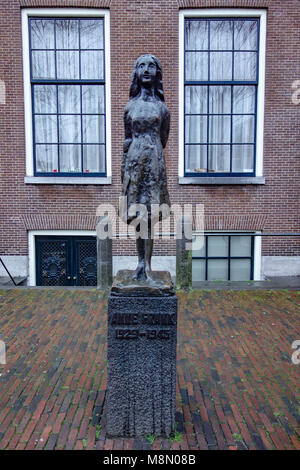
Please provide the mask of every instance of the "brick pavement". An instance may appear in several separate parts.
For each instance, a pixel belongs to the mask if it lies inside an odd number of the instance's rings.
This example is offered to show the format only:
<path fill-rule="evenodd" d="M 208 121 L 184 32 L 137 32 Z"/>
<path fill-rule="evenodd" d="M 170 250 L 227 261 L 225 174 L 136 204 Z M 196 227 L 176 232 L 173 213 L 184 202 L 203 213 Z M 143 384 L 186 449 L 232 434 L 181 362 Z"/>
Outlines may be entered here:
<path fill-rule="evenodd" d="M 106 436 L 105 411 L 106 369 L 106 296 L 97 290 L 3 289 L 0 293 L 0 339 L 6 341 L 7 365 L 0 365 L 0 449 L 157 449 L 300 449 L 299 389 L 300 366 L 291 362 L 291 343 L 300 338 L 300 292 L 279 290 L 269 291 L 203 291 L 195 290 L 188 293 L 179 292 L 179 313 L 176 416 L 177 430 L 174 440 L 162 439 L 152 436 L 142 439 L 111 439 Z"/>

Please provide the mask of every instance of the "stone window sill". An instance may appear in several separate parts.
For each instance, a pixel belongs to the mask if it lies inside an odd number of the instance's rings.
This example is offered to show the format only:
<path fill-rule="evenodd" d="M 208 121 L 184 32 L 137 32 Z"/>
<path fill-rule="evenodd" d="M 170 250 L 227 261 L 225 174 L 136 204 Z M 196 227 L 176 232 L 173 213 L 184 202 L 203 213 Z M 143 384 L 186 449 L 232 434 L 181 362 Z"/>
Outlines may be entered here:
<path fill-rule="evenodd" d="M 242 185 L 256 185 L 265 184 L 265 177 L 230 177 L 232 176 L 224 177 L 211 177 L 179 177 L 179 184 L 192 185 L 233 185 L 237 184 Z"/>
<path fill-rule="evenodd" d="M 25 184 L 57 184 L 61 185 L 70 184 L 91 185 L 111 185 L 111 177 L 53 177 L 45 177 L 29 176 L 25 176 L 24 180 Z"/>

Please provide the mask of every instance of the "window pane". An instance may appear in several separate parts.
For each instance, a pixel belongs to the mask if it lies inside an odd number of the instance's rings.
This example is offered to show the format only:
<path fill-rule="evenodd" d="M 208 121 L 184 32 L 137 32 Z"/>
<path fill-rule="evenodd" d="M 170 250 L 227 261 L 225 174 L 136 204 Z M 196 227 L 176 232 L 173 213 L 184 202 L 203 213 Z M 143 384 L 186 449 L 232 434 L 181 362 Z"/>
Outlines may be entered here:
<path fill-rule="evenodd" d="M 209 237 L 208 238 L 208 257 L 226 257 L 229 255 L 228 246 L 229 241 L 228 240 L 228 236 L 211 236 Z"/>
<path fill-rule="evenodd" d="M 57 145 L 36 145 L 36 172 L 58 172 L 58 156 Z"/>
<path fill-rule="evenodd" d="M 71 18 L 44 19 L 36 18 L 30 20 L 31 74 L 33 79 L 45 80 L 43 84 L 32 84 L 33 100 L 34 140 L 37 172 L 105 172 L 105 95 L 104 84 L 99 84 L 99 80 L 104 81 L 104 19 L 75 19 Z M 72 85 L 70 80 L 98 80 L 97 84 Z M 48 80 L 61 80 L 61 84 L 47 84 Z M 82 158 L 84 158 L 84 170 L 82 166 Z"/>
<path fill-rule="evenodd" d="M 81 55 L 81 79 L 104 79 L 103 53 L 103 51 L 84 51 L 80 53 Z"/>
<path fill-rule="evenodd" d="M 232 45 L 233 33 L 233 26 L 232 21 L 225 20 L 223 21 L 210 21 L 210 50 L 232 50 L 233 44 Z"/>
<path fill-rule="evenodd" d="M 51 115 L 35 115 L 35 143 L 57 143 L 57 116 Z"/>
<path fill-rule="evenodd" d="M 231 236 L 231 256 L 243 256 L 243 257 L 247 256 L 251 257 L 251 237 L 243 236 Z"/>
<path fill-rule="evenodd" d="M 185 20 L 185 82 L 213 82 L 209 85 L 185 85 L 185 121 L 184 126 L 185 132 L 185 164 L 187 172 L 212 172 L 229 173 L 248 172 L 253 174 L 254 168 L 256 94 L 256 85 L 230 85 L 225 81 L 257 81 L 258 55 L 258 20 L 245 18 L 227 18 L 193 19 Z M 206 120 L 202 115 L 208 115 Z M 212 83 L 219 82 L 220 86 Z"/>
<path fill-rule="evenodd" d="M 207 145 L 186 145 L 185 148 L 186 172 L 207 172 Z"/>
<path fill-rule="evenodd" d="M 79 49 L 79 33 L 78 29 L 79 27 L 78 20 L 74 20 L 58 19 L 56 22 L 56 49 Z"/>
<path fill-rule="evenodd" d="M 82 85 L 82 113 L 104 113 L 105 109 L 104 104 L 104 85 L 97 86 L 99 85 Z"/>
<path fill-rule="evenodd" d="M 90 143 L 105 143 L 105 131 L 104 116 L 95 115 L 82 116 L 83 134 L 83 142 Z"/>
<path fill-rule="evenodd" d="M 231 86 L 209 86 L 209 112 L 213 114 L 231 114 Z"/>
<path fill-rule="evenodd" d="M 37 79 L 55 79 L 55 60 L 54 51 L 32 51 L 32 78 Z"/>
<path fill-rule="evenodd" d="M 210 80 L 214 81 L 227 80 L 232 80 L 232 52 L 210 52 Z"/>
<path fill-rule="evenodd" d="M 208 80 L 208 52 L 186 52 L 185 57 L 185 74 L 186 80 L 194 80 L 199 81 L 204 80 Z"/>
<path fill-rule="evenodd" d="M 251 261 L 247 259 L 243 259 L 239 260 L 231 260 L 230 265 L 230 280 L 233 281 L 243 281 L 250 280 L 251 276 Z"/>
<path fill-rule="evenodd" d="M 233 86 L 233 113 L 255 113 L 255 86 Z"/>
<path fill-rule="evenodd" d="M 257 69 L 256 65 L 257 59 L 257 54 L 254 52 L 234 52 L 234 80 L 249 80 L 256 81 L 256 75 Z"/>
<path fill-rule="evenodd" d="M 208 265 L 207 280 L 228 280 L 228 262 L 227 260 L 217 259 L 210 259 L 207 261 Z"/>
<path fill-rule="evenodd" d="M 196 113 L 200 114 L 207 113 L 207 86 L 185 86 L 185 111 L 187 114 L 192 113 Z"/>
<path fill-rule="evenodd" d="M 231 121 L 229 116 L 210 116 L 209 121 L 209 143 L 230 143 Z"/>
<path fill-rule="evenodd" d="M 63 143 L 81 143 L 81 123 L 80 116 L 67 115 L 59 116 L 59 141 Z"/>
<path fill-rule="evenodd" d="M 105 173 L 105 147 L 102 145 L 83 145 L 83 163 L 84 167 L 83 172 L 94 172 Z"/>
<path fill-rule="evenodd" d="M 232 172 L 254 172 L 254 145 L 232 145 Z"/>
<path fill-rule="evenodd" d="M 60 85 L 58 88 L 58 107 L 59 113 L 80 113 L 80 86 L 76 85 Z"/>
<path fill-rule="evenodd" d="M 185 21 L 185 50 L 208 50 L 208 22 L 204 20 L 197 20 L 195 21 Z"/>
<path fill-rule="evenodd" d="M 60 172 L 81 172 L 81 145 L 59 145 L 60 157 Z"/>
<path fill-rule="evenodd" d="M 56 113 L 57 111 L 56 85 L 34 85 L 34 113 Z"/>
<path fill-rule="evenodd" d="M 209 145 L 209 172 L 230 172 L 230 145 Z"/>
<path fill-rule="evenodd" d="M 207 142 L 207 116 L 186 116 L 185 121 L 185 133 L 186 143 L 203 143 Z"/>
<path fill-rule="evenodd" d="M 103 49 L 104 45 L 103 36 L 103 20 L 80 20 L 80 45 L 81 49 Z"/>
<path fill-rule="evenodd" d="M 46 19 L 48 20 L 42 19 L 36 19 L 34 20 L 30 20 L 31 32 L 31 45 L 32 49 L 54 49 L 54 20 Z"/>
<path fill-rule="evenodd" d="M 244 115 L 237 115 L 232 117 L 232 142 L 237 143 L 254 143 L 254 116 Z"/>
<path fill-rule="evenodd" d="M 205 260 L 201 260 L 195 259 L 192 262 L 192 280 L 195 281 L 205 281 Z"/>
<path fill-rule="evenodd" d="M 258 25 L 257 21 L 241 20 L 235 22 L 234 27 L 234 46 L 235 50 L 257 50 L 257 25 Z"/>
<path fill-rule="evenodd" d="M 205 257 L 206 255 L 206 237 L 204 236 L 194 236 L 192 240 L 192 256 L 195 257 Z"/>
<path fill-rule="evenodd" d="M 57 79 L 79 79 L 79 53 L 75 51 L 57 51 L 56 55 L 57 59 Z"/>

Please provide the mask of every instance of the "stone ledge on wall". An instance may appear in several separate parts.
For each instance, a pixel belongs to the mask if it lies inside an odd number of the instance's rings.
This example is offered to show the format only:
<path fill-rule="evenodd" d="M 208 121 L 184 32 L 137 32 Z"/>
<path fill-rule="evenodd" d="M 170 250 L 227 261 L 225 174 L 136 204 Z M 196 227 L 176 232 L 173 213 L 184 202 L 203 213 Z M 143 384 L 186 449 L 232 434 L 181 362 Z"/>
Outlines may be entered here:
<path fill-rule="evenodd" d="M 1 258 L 5 264 L 11 275 L 11 276 L 16 277 L 27 277 L 28 273 L 28 256 L 22 255 L 1 255 Z M 0 277 L 7 277 L 8 275 L 1 263 L 0 266 Z"/>
<path fill-rule="evenodd" d="M 300 276 L 300 256 L 262 256 L 262 278 L 267 277 L 297 276 Z"/>

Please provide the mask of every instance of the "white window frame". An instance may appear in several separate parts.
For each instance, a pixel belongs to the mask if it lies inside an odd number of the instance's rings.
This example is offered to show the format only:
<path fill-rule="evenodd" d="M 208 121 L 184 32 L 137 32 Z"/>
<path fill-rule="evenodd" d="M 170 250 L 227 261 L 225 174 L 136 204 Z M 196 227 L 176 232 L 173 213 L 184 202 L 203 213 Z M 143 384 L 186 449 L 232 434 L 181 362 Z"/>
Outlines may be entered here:
<path fill-rule="evenodd" d="M 111 91 L 110 68 L 110 14 L 109 10 L 96 9 L 66 8 L 31 8 L 22 10 L 22 32 L 23 54 L 24 105 L 25 109 L 25 134 L 26 156 L 26 175 L 24 179 L 25 183 L 44 184 L 111 184 L 111 177 L 112 171 L 111 166 Z M 56 17 L 100 17 L 104 18 L 105 34 L 105 80 L 106 130 L 106 177 L 60 177 L 34 176 L 33 136 L 32 121 L 32 103 L 30 73 L 29 27 L 29 16 Z"/>
<path fill-rule="evenodd" d="M 210 233 L 219 234 L 220 236 L 225 235 L 225 236 L 229 234 L 239 233 L 255 237 L 254 238 L 253 263 L 253 281 L 257 281 L 262 280 L 262 271 L 261 273 L 262 265 L 262 236 L 258 236 L 263 232 L 257 230 L 252 231 L 246 230 L 208 230 L 204 232 L 198 232 L 193 230 L 193 236 L 197 236 L 209 235 Z M 237 282 L 235 281 L 223 281 L 226 282 Z M 207 282 L 206 280 L 202 282 Z"/>
<path fill-rule="evenodd" d="M 36 286 L 36 236 L 96 236 L 96 231 L 90 230 L 28 230 L 28 259 L 29 277 L 28 286 Z"/>
<path fill-rule="evenodd" d="M 254 9 L 226 9 L 221 8 L 217 9 L 193 9 L 181 10 L 179 13 L 179 151 L 178 172 L 180 184 L 264 184 L 263 169 L 263 148 L 264 126 L 264 109 L 265 75 L 266 30 L 267 14 L 266 10 Z M 260 19 L 259 65 L 258 89 L 257 94 L 257 118 L 256 151 L 256 160 L 255 177 L 237 177 L 233 176 L 227 177 L 214 177 L 214 176 L 202 178 L 197 176 L 191 177 L 184 177 L 184 21 L 186 17 L 242 17 L 256 17 Z"/>

